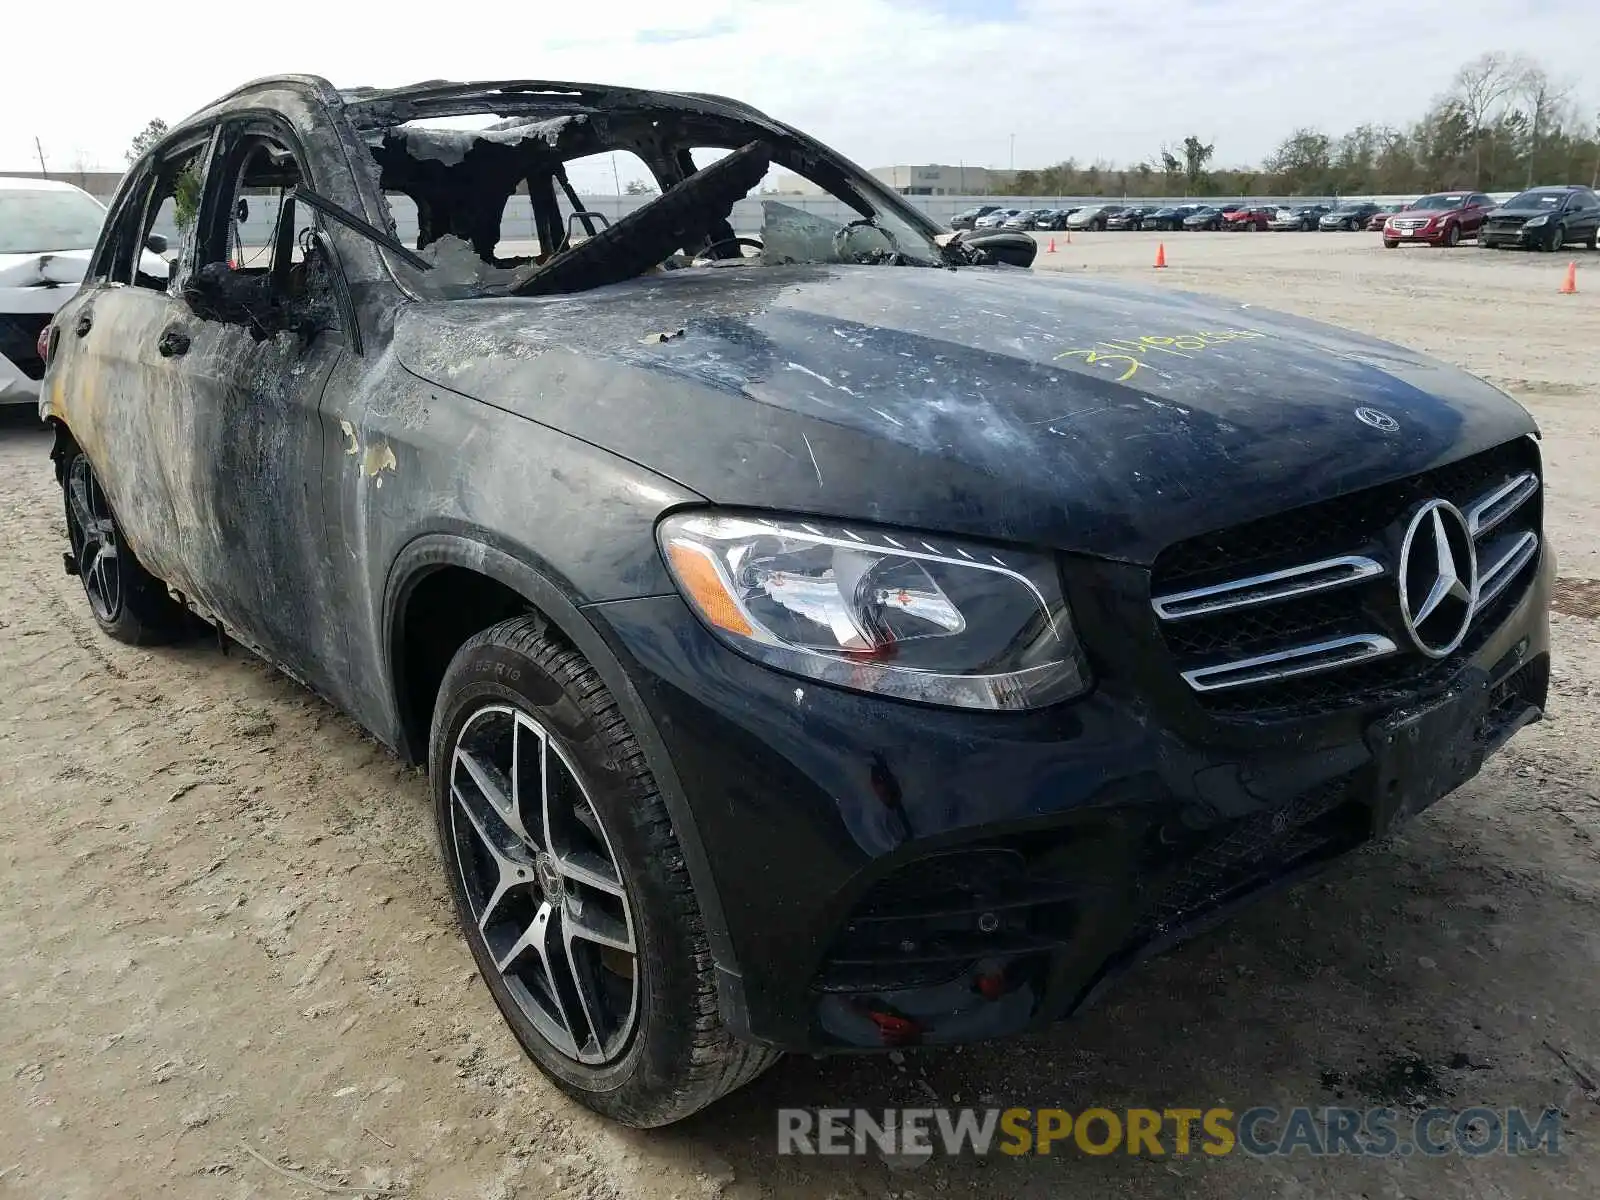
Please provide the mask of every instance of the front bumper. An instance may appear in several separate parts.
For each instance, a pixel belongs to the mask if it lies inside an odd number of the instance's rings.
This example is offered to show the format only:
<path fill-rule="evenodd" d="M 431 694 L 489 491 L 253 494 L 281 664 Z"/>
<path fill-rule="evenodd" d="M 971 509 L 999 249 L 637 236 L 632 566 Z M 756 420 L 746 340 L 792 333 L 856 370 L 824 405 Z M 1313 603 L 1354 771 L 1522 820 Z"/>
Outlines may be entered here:
<path fill-rule="evenodd" d="M 45 365 L 37 352 L 37 337 L 53 316 L 77 291 L 75 286 L 35 286 L 31 287 L 0 289 L 0 405 L 38 403 Z"/>
<path fill-rule="evenodd" d="M 1405 727 L 1410 759 L 1385 746 L 1390 710 L 1341 711 L 1274 725 L 1173 712 L 1152 676 L 1170 665 L 1096 660 L 1097 690 L 1077 702 L 1030 714 L 955 712 L 851 693 L 761 667 L 722 647 L 673 595 L 609 603 L 588 610 L 623 663 L 657 725 L 690 808 L 727 927 L 718 966 L 722 1017 L 742 1036 L 780 1048 L 814 1052 L 962 1042 L 1017 1033 L 1075 1012 L 1126 966 L 1187 936 L 1239 905 L 1360 845 L 1459 785 L 1515 730 L 1542 714 L 1548 682 L 1548 597 L 1554 562 L 1544 556 L 1524 596 L 1438 693 L 1449 701 Z M 1092 596 L 1148 591 L 1147 574 L 1128 565 L 1088 564 L 1071 591 L 1088 647 L 1112 645 Z"/>
<path fill-rule="evenodd" d="M 0 354 L 0 405 L 38 404 L 42 381 L 32 378 L 22 367 Z"/>
<path fill-rule="evenodd" d="M 1486 224 L 1480 228 L 1478 239 L 1481 246 L 1490 247 L 1498 246 L 1527 247 L 1537 246 L 1548 233 L 1548 226 L 1538 226 L 1530 228 L 1525 225 L 1510 229 L 1495 229 Z"/>
<path fill-rule="evenodd" d="M 1418 243 L 1436 245 L 1443 241 L 1444 234 L 1441 228 L 1405 230 L 1391 229 L 1387 225 L 1382 228 L 1383 237 L 1387 240 L 1393 240 L 1403 243 Z"/>

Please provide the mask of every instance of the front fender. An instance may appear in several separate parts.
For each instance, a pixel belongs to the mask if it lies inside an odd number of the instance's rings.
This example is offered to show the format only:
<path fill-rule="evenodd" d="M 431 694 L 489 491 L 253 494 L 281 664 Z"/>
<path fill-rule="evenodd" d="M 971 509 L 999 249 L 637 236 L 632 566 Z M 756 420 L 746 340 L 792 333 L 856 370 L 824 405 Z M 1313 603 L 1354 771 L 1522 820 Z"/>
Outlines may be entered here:
<path fill-rule="evenodd" d="M 671 818 L 704 921 L 717 974 L 720 1012 L 733 1028 L 744 1028 L 744 1000 L 722 903 L 694 816 L 655 722 L 624 666 L 621 654 L 562 585 L 508 550 L 463 534 L 436 533 L 420 536 L 405 546 L 392 565 L 385 590 L 383 643 L 386 653 L 385 674 L 390 690 L 389 701 L 399 713 L 403 701 L 396 682 L 403 677 L 401 638 L 406 603 L 418 584 L 442 567 L 460 567 L 482 575 L 514 591 L 573 644 L 597 672 L 616 701 L 640 745 Z M 427 746 L 402 745 L 402 751 L 413 761 L 426 761 Z M 405 743 L 414 740 L 410 734 L 401 734 Z"/>

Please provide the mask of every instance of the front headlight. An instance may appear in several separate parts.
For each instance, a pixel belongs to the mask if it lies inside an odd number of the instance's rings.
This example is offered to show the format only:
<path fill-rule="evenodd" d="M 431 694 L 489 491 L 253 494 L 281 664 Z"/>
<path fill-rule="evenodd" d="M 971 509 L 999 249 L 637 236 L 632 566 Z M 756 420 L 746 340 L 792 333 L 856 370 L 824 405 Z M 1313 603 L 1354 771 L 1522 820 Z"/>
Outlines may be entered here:
<path fill-rule="evenodd" d="M 1010 711 L 1038 708 L 1083 694 L 1091 683 L 1053 562 L 1047 557 L 883 530 L 810 521 L 686 512 L 667 517 L 657 528 L 660 546 L 674 578 L 691 607 L 719 638 L 741 654 L 783 670 L 851 689 L 936 705 Z"/>
<path fill-rule="evenodd" d="M 1546 225 L 1549 219 L 1548 215 L 1538 215 L 1525 222 L 1525 227 L 1534 227 Z"/>

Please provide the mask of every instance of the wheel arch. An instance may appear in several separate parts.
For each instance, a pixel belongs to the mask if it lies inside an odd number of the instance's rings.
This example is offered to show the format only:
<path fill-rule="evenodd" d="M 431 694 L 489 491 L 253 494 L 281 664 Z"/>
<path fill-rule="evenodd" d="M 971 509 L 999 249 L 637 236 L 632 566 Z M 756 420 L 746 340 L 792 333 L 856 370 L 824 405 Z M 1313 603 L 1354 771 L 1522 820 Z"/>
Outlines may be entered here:
<path fill-rule="evenodd" d="M 568 587 L 546 566 L 533 564 L 528 557 L 464 533 L 432 533 L 415 538 L 395 558 L 386 583 L 383 610 L 383 673 L 399 723 L 399 750 L 409 762 L 427 762 L 430 716 L 414 712 L 405 687 L 407 623 L 420 588 L 442 571 L 464 571 L 507 591 L 573 645 L 600 675 L 636 736 L 673 823 L 706 928 L 717 973 L 719 1007 L 730 1028 L 745 1028 L 744 1001 L 720 895 L 690 805 L 653 718 L 612 646 L 584 613 Z"/>
<path fill-rule="evenodd" d="M 51 427 L 54 438 L 50 452 L 57 483 L 63 484 L 67 464 L 73 451 L 79 448 L 78 443 L 63 419 L 53 414 L 46 418 L 46 423 Z"/>

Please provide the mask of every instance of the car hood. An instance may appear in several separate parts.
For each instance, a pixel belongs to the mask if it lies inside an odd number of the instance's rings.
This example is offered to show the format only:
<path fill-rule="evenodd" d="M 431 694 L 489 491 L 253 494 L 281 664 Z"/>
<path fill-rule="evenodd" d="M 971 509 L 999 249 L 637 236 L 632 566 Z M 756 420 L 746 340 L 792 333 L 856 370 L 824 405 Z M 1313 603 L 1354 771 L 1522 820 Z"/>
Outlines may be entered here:
<path fill-rule="evenodd" d="M 1013 269 L 797 266 L 704 268 L 669 272 L 573 296 L 416 303 L 397 317 L 395 353 L 411 373 L 606 448 L 716 502 L 1009 540 L 1144 562 L 1175 540 L 1425 469 L 1535 429 L 1528 414 L 1496 388 L 1441 363 L 1365 336 L 1219 299 Z M 1376 408 L 1399 422 L 1387 434 L 1356 419 L 1360 407 Z M 559 464 L 529 464 L 559 474 Z"/>
<path fill-rule="evenodd" d="M 80 284 L 85 276 L 93 253 L 92 247 L 39 252 L 0 254 L 0 288 L 19 288 L 48 287 Z M 165 277 L 167 269 L 166 260 L 148 251 L 141 251 L 140 270 Z"/>
<path fill-rule="evenodd" d="M 1556 215 L 1555 210 L 1539 207 L 1514 208 L 1500 207 L 1490 211 L 1489 215 L 1495 217 L 1510 217 L 1525 220 L 1541 215 Z"/>
<path fill-rule="evenodd" d="M 92 253 L 91 249 L 70 249 L 58 251 L 0 254 L 0 288 L 9 288 L 77 284 L 84 278 Z"/>

